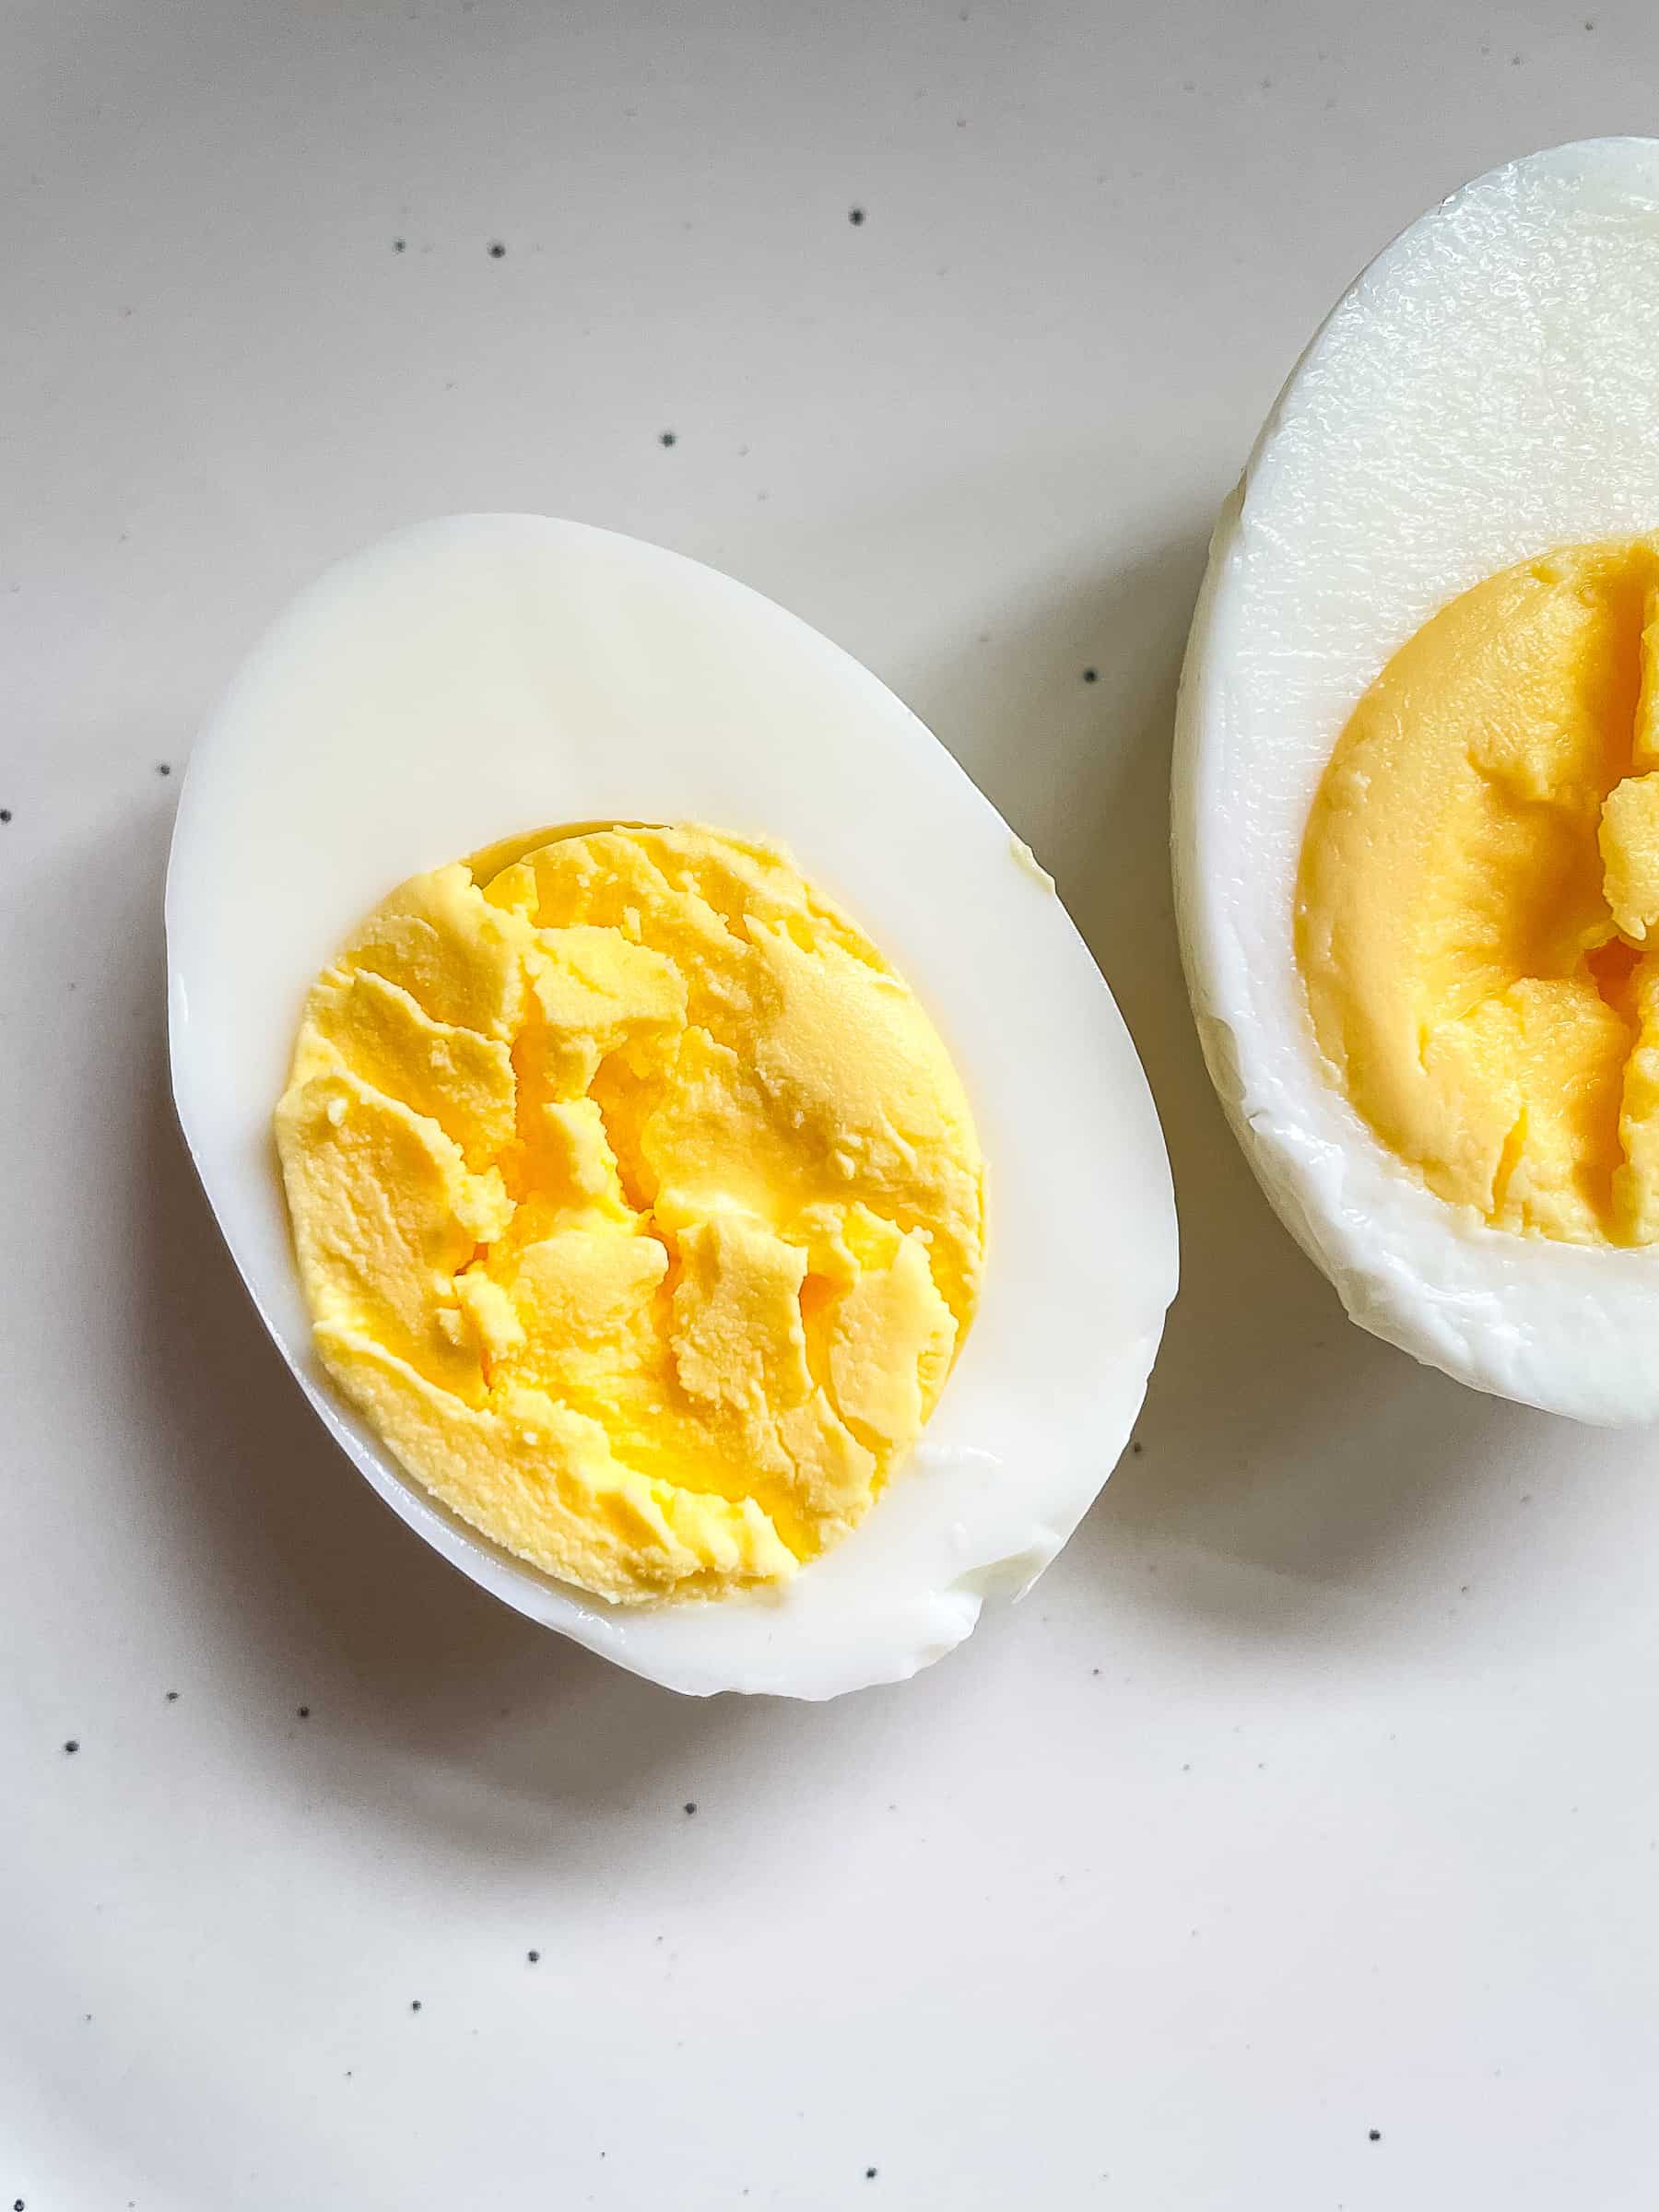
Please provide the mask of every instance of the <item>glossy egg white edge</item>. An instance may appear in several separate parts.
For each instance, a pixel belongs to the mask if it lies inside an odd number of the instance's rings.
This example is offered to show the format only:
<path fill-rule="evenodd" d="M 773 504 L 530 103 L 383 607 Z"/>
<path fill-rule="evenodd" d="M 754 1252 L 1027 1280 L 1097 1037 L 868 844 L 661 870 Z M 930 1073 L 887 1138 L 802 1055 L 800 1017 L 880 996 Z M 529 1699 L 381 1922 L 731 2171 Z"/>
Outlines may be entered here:
<path fill-rule="evenodd" d="M 1217 527 L 1182 678 L 1172 811 L 1177 900 L 1189 983 L 1209 1070 L 1254 1170 L 1277 1209 L 1363 1326 L 1468 1384 L 1583 1420 L 1615 1424 L 1659 1418 L 1659 1252 L 1578 1248 L 1503 1232 L 1441 1201 L 1382 1146 L 1344 1099 L 1317 1051 L 1293 955 L 1293 888 L 1306 817 L 1324 766 L 1355 704 L 1395 650 L 1449 599 L 1499 570 L 1559 544 L 1654 530 L 1659 509 L 1659 141 L 1611 137 L 1514 160 L 1477 180 L 1411 227 L 1368 268 L 1324 324 L 1288 382 Z"/>
<path fill-rule="evenodd" d="M 393 1510 L 454 1564 L 516 1609 L 640 1674 L 691 1694 L 735 1688 L 818 1699 L 911 1675 L 962 1641 L 992 1592 L 1019 1594 L 1055 1555 L 1112 1470 L 1140 1405 L 1176 1279 L 1175 1210 L 1162 1135 L 1137 1057 L 1107 987 L 1060 902 L 1017 852 L 1007 826 L 929 732 L 874 676 L 801 621 L 735 581 L 677 554 L 587 525 L 526 514 L 456 516 L 403 531 L 332 570 L 279 618 L 238 675 L 194 748 L 181 796 L 167 886 L 170 1038 L 177 1113 L 209 1202 L 265 1325 L 332 1437 Z M 516 1560 L 437 1504 L 337 1398 L 314 1356 L 276 1165 L 271 1124 L 309 983 L 360 917 L 406 876 L 544 825 L 614 819 L 692 820 L 783 841 L 810 878 L 844 904 L 903 972 L 939 1027 L 967 1085 L 990 1170 L 988 1261 L 982 1307 L 924 1437 L 857 1531 L 780 1593 L 703 1604 L 612 1609 Z"/>

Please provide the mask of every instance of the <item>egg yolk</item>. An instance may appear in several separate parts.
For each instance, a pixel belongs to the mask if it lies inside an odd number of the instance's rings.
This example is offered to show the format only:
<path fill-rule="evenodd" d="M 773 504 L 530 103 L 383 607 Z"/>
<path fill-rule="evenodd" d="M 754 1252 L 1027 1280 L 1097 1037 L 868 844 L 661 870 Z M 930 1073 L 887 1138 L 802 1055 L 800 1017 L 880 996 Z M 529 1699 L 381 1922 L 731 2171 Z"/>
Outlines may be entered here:
<path fill-rule="evenodd" d="M 775 849 L 681 826 L 548 834 L 413 878 L 382 903 L 311 991 L 276 1129 L 299 1263 L 321 1358 L 342 1393 L 410 1473 L 464 1520 L 534 1565 L 606 1600 L 628 1604 L 780 1583 L 859 1523 L 930 1415 L 976 1308 L 983 1251 L 983 1162 L 961 1082 L 924 1009 L 873 944 Z"/>
<path fill-rule="evenodd" d="M 1326 769 L 1308 820 L 1297 887 L 1296 948 L 1318 1042 L 1351 1102 L 1379 1137 L 1447 1202 L 1470 1207 L 1493 1227 L 1578 1243 L 1647 1244 L 1659 1236 L 1659 538 L 1571 547 L 1495 574 L 1446 606 L 1396 653 L 1357 707 Z"/>

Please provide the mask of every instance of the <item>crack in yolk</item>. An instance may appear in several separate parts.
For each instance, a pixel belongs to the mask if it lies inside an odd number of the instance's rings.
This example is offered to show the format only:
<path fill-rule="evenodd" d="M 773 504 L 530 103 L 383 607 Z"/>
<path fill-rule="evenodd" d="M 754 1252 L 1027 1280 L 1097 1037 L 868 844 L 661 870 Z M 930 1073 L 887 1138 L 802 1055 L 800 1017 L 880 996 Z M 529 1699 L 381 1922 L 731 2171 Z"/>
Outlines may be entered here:
<path fill-rule="evenodd" d="M 875 947 L 776 851 L 703 830 L 623 827 L 523 839 L 406 884 L 380 906 L 311 992 L 276 1128 L 299 1262 L 321 1357 L 343 1394 L 412 1475 L 477 1529 L 549 1572 L 617 1604 L 779 1583 L 857 1525 L 930 1415 L 973 1314 L 982 1259 L 983 1164 L 961 1084 L 924 1012 Z"/>
<path fill-rule="evenodd" d="M 1398 650 L 1355 710 L 1324 771 L 1305 830 L 1296 896 L 1296 951 L 1318 1044 L 1348 1099 L 1380 1138 L 1448 1202 L 1471 1207 L 1494 1227 L 1582 1244 L 1645 1244 L 1659 1238 L 1659 540 L 1639 539 L 1567 547 L 1494 575 L 1446 606 Z"/>

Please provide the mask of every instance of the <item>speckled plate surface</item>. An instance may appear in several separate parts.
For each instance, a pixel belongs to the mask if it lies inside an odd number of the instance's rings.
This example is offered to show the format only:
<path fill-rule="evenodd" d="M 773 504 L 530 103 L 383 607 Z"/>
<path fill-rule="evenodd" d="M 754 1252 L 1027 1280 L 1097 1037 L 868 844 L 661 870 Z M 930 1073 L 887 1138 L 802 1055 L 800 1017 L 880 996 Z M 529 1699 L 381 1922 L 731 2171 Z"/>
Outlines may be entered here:
<path fill-rule="evenodd" d="M 302 10 L 201 0 L 61 0 L 3 25 L 6 500 L 0 503 L 0 1170 L 6 1265 L 0 1275 L 0 2202 L 33 2212 L 427 2212 L 427 2207 L 1134 2206 L 1135 2212 L 1396 2212 L 1399 2206 L 1648 2212 L 1658 1794 L 1647 1752 L 1658 1651 L 1656 1450 L 1475 1398 L 1356 1331 L 1269 1216 L 1219 1119 L 1181 996 L 1163 847 L 1173 684 L 1209 521 L 1288 366 L 1353 270 L 1439 193 L 1525 146 L 1651 124 L 1652 23 L 1637 4 L 1352 9 L 1181 0 L 1147 17 L 1079 5 L 665 8 L 406 0 Z M 167 1098 L 159 896 L 176 781 L 203 713 L 270 614 L 335 556 L 420 514 L 496 507 L 570 513 L 695 553 L 796 609 L 910 700 L 1054 872 L 1135 1031 L 1165 1121 L 1183 1215 L 1184 1278 L 1133 1454 L 1040 1591 L 921 1681 L 818 1709 L 661 1694 L 514 1618 L 424 1549 L 337 1459 L 249 1312 L 177 1141 Z"/>

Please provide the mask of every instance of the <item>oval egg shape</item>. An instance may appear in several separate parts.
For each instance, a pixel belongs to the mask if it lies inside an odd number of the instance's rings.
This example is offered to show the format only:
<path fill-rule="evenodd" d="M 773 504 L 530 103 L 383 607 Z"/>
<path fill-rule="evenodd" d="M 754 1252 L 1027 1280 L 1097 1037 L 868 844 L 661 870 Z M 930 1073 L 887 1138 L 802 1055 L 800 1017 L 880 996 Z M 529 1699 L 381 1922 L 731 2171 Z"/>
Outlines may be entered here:
<path fill-rule="evenodd" d="M 1120 1454 L 1143 1395 L 1176 1277 L 1175 1214 L 1162 1137 L 1136 1055 L 1099 971 L 1057 898 L 995 811 L 915 717 L 857 662 L 758 594 L 685 557 L 584 525 L 524 514 L 454 517 L 402 532 L 330 571 L 283 616 L 248 660 L 195 747 L 181 795 L 167 892 L 171 1048 L 179 1119 L 214 1212 L 266 1326 L 328 1431 L 393 1510 L 454 1564 L 515 1608 L 636 1672 L 682 1691 L 750 1690 L 818 1698 L 908 1676 L 962 1641 L 990 1592 L 1019 1594 L 1063 1545 Z M 779 1589 L 699 1602 L 613 1607 L 528 1566 L 437 1503 L 336 1396 L 314 1353 L 271 1142 L 271 1122 L 311 982 L 383 895 L 415 874 L 571 826 L 677 821 L 776 842 L 872 936 L 933 1018 L 968 1091 L 989 1170 L 987 1259 L 978 1312 L 936 1409 L 892 1481 L 852 1533 Z"/>
<path fill-rule="evenodd" d="M 1396 850 L 1434 854 L 1404 887 L 1430 963 L 1441 948 L 1561 929 L 1564 947 L 1519 953 L 1505 1019 L 1558 1006 L 1574 960 L 1590 1016 L 1606 1022 L 1631 959 L 1605 984 L 1577 948 L 1608 938 L 1594 819 L 1610 781 L 1628 771 L 1641 606 L 1621 621 L 1622 762 L 1587 782 L 1578 827 L 1527 813 L 1561 800 L 1531 759 L 1495 760 L 1477 700 L 1508 717 L 1524 680 L 1501 675 L 1514 640 L 1491 623 L 1544 621 L 1587 605 L 1588 576 L 1608 604 L 1650 557 L 1638 542 L 1659 529 L 1659 448 L 1653 401 L 1659 344 L 1659 142 L 1607 138 L 1527 157 L 1483 176 L 1412 226 L 1361 275 L 1297 365 L 1218 524 L 1183 671 L 1174 777 L 1174 853 L 1183 955 L 1210 1075 L 1270 1200 L 1361 1325 L 1470 1385 L 1591 1422 L 1659 1418 L 1659 1249 L 1600 1237 L 1573 1161 L 1561 1173 L 1572 1202 L 1500 1223 L 1503 1181 L 1535 1134 L 1518 1112 L 1484 1212 L 1454 1177 L 1410 1162 L 1380 1136 L 1378 1030 L 1356 1023 L 1345 1085 L 1320 1046 L 1342 1033 L 1328 1002 L 1317 1038 L 1296 937 L 1363 903 L 1337 845 L 1302 854 L 1337 803 L 1357 865 L 1400 818 L 1375 772 L 1411 744 L 1430 678 L 1461 668 L 1466 743 L 1455 761 L 1467 815 L 1485 809 L 1490 850 L 1543 853 L 1518 920 L 1515 889 L 1469 859 L 1469 822 L 1451 818 L 1456 781 L 1416 765 L 1418 820 L 1398 832 Z M 1435 1072 L 1447 1043 L 1420 1007 L 1417 1056 Z M 1544 614 L 1509 590 L 1508 571 L 1558 594 Z M 1416 977 L 1394 972 L 1370 981 L 1407 1008 Z M 1340 793 L 1322 782 L 1341 742 Z M 1600 906 L 1603 928 L 1575 927 Z"/>

